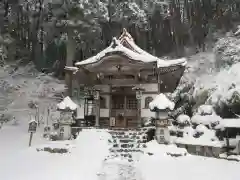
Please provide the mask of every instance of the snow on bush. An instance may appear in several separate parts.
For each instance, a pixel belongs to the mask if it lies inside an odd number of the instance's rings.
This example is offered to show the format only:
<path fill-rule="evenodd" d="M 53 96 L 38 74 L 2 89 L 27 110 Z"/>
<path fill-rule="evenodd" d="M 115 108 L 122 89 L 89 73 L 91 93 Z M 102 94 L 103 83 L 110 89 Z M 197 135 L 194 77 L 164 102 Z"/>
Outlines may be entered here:
<path fill-rule="evenodd" d="M 239 72 L 240 67 L 240 63 L 235 63 L 237 64 L 232 65 L 232 67 L 221 70 L 217 75 L 213 76 L 209 76 L 205 78 L 200 79 L 195 85 L 194 97 L 196 97 L 203 92 L 207 92 L 208 97 L 205 103 L 206 103 L 210 104 L 214 106 L 214 108 L 221 108 L 225 105 L 229 106 L 234 105 L 240 105 L 240 70 Z"/>
<path fill-rule="evenodd" d="M 209 129 L 204 125 L 200 124 L 196 127 L 196 132 L 201 133 L 203 133 Z"/>
<path fill-rule="evenodd" d="M 200 125 L 198 124 L 209 125 L 207 126 L 212 127 L 212 124 L 219 124 L 219 122 L 223 119 L 220 116 L 216 115 L 217 114 L 202 116 L 197 114 L 195 115 L 191 118 L 191 122 L 195 124 L 196 124 Z"/>
<path fill-rule="evenodd" d="M 212 106 L 210 105 L 202 105 L 198 108 L 197 113 L 197 114 L 205 116 L 203 115 L 210 115 L 215 114 L 215 112 Z"/>
<path fill-rule="evenodd" d="M 185 125 L 190 124 L 190 117 L 184 114 L 182 114 L 178 116 L 176 120 L 179 124 L 187 124 Z"/>
<path fill-rule="evenodd" d="M 189 127 L 184 127 L 183 132 L 183 137 L 193 137 L 195 133 L 195 131 L 191 126 Z"/>
<path fill-rule="evenodd" d="M 144 153 L 151 155 L 161 156 L 165 155 L 178 156 L 185 156 L 187 154 L 187 150 L 183 148 L 179 148 L 174 144 L 165 145 L 163 144 L 158 144 L 156 140 L 153 140 L 147 143 L 147 148 L 144 149 Z"/>
<path fill-rule="evenodd" d="M 219 39 L 215 46 L 214 51 L 216 55 L 216 67 L 219 68 L 223 67 L 230 66 L 238 62 L 240 62 L 240 39 L 235 37 L 225 37 L 220 39 Z"/>

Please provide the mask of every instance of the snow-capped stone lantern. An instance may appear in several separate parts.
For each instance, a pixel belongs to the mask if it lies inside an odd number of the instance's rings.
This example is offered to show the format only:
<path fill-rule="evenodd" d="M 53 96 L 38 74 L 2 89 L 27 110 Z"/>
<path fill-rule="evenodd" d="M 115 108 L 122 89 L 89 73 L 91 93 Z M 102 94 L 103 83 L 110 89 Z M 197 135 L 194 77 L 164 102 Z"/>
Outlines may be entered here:
<path fill-rule="evenodd" d="M 170 133 L 168 127 L 169 126 L 171 125 L 170 118 L 168 115 L 169 111 L 172 111 L 174 108 L 175 104 L 171 101 L 163 94 L 162 93 L 158 95 L 157 95 L 152 102 L 149 103 L 149 107 L 151 111 L 155 112 L 155 124 L 156 128 L 155 135 L 156 140 L 161 144 L 165 144 L 170 142 Z"/>
<path fill-rule="evenodd" d="M 71 126 L 74 122 L 73 117 L 73 112 L 77 110 L 78 106 L 78 105 L 73 102 L 69 96 L 66 96 L 63 101 L 58 104 L 57 103 L 57 108 L 59 112 L 60 110 L 59 130 L 58 132 L 59 134 L 60 139 L 65 140 L 67 140 L 71 138 Z"/>

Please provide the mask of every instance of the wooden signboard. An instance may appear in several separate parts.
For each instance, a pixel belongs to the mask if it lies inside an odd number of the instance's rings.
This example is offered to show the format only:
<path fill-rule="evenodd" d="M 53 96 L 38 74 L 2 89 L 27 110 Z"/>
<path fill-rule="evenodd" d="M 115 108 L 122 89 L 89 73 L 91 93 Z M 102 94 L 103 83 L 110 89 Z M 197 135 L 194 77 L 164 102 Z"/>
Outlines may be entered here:
<path fill-rule="evenodd" d="M 157 127 L 163 127 L 170 126 L 171 125 L 169 120 L 165 119 L 166 120 L 156 120 L 156 123 Z"/>
<path fill-rule="evenodd" d="M 115 117 L 110 117 L 110 127 L 114 127 L 116 124 Z"/>
<path fill-rule="evenodd" d="M 28 132 L 31 133 L 35 133 L 37 128 L 37 124 L 39 124 L 35 121 L 31 121 L 29 124 Z"/>
<path fill-rule="evenodd" d="M 31 145 L 33 134 L 34 132 L 35 134 L 37 127 L 38 123 L 34 120 L 35 121 L 30 121 L 29 124 L 28 132 L 30 133 L 29 144 L 29 148 Z"/>

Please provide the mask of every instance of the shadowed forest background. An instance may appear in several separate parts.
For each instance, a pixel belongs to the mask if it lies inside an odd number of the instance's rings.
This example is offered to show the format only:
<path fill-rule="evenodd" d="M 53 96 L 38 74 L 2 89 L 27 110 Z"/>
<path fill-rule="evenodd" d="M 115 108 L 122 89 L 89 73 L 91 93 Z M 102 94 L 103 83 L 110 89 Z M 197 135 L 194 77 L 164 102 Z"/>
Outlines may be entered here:
<path fill-rule="evenodd" d="M 117 36 L 121 33 L 123 28 L 127 29 L 141 48 L 157 56 L 162 56 L 169 55 L 177 57 L 186 55 L 185 47 L 190 47 L 196 51 L 203 51 L 207 49 L 206 42 L 215 42 L 214 32 L 226 32 L 234 27 L 234 22 L 238 21 L 240 17 L 240 1 L 236 0 L 170 0 L 165 2 L 161 0 L 153 0 L 149 1 L 141 0 L 77 0 L 2 0 L 0 9 L 1 51 L 1 59 L 2 63 L 9 61 L 28 62 L 32 60 L 38 69 L 45 72 L 55 72 L 56 76 L 61 77 L 66 61 L 71 61 L 76 62 L 87 58 L 95 54 L 110 44 L 113 36 Z"/>

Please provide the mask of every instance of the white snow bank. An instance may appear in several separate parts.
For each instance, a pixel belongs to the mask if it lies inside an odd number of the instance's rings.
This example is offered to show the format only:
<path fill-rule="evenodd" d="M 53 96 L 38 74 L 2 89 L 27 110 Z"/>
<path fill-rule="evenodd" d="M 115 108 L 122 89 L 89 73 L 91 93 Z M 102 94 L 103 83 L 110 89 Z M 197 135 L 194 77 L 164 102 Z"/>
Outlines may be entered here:
<path fill-rule="evenodd" d="M 72 110 L 76 110 L 78 107 L 78 105 L 73 102 L 69 96 L 65 97 L 63 101 L 58 104 L 57 103 L 57 108 L 61 110 L 69 109 Z"/>
<path fill-rule="evenodd" d="M 220 153 L 219 157 L 224 159 L 231 160 L 240 161 L 240 155 L 229 155 L 229 156 L 225 153 L 221 154 Z"/>
<path fill-rule="evenodd" d="M 238 119 L 221 119 L 223 120 L 219 123 L 221 124 L 218 124 L 215 128 L 215 129 L 230 128 L 240 128 L 240 118 L 236 118 Z"/>
<path fill-rule="evenodd" d="M 152 156 L 144 155 L 136 165 L 137 169 L 141 172 L 142 180 L 157 180 L 161 179 L 174 180 L 193 180 L 191 179 L 198 180 L 211 180 L 215 179 L 220 180 L 225 180 L 229 179 L 234 180 L 239 180 L 239 173 L 240 163 L 236 162 L 232 162 L 224 160 L 221 160 L 213 158 L 209 158 L 198 156 L 194 156 L 190 155 L 179 158 L 174 158 L 167 156 Z"/>
<path fill-rule="evenodd" d="M 91 129 L 89 130 L 83 130 L 79 135 L 76 140 L 72 141 L 65 141 L 50 143 L 45 144 L 44 146 L 61 147 L 70 147 L 70 153 L 63 154 L 59 154 L 46 152 L 37 152 L 35 147 L 41 147 L 40 145 L 31 147 L 33 148 L 28 148 L 27 144 L 28 136 L 21 144 L 25 145 L 25 149 L 21 149 L 20 152 L 16 147 L 11 155 L 15 157 L 11 158 L 10 154 L 8 161 L 0 164 L 2 168 L 0 169 L 1 179 L 8 180 L 29 180 L 34 178 L 34 180 L 67 180 L 65 179 L 77 180 L 81 179 L 88 180 L 98 180 L 99 178 L 97 174 L 101 169 L 103 161 L 109 152 L 110 145 L 108 144 L 108 140 L 111 136 L 106 131 L 102 130 Z M 33 137 L 33 142 L 34 142 L 36 137 Z M 12 169 L 14 169 L 14 173 L 12 173 Z"/>
<path fill-rule="evenodd" d="M 162 110 L 168 109 L 173 110 L 175 106 L 175 103 L 169 100 L 166 96 L 167 95 L 165 95 L 161 93 L 162 94 L 157 95 L 152 102 L 149 103 L 149 107 L 152 111 L 153 110 L 156 108 Z"/>
<path fill-rule="evenodd" d="M 201 115 L 196 114 L 198 115 L 194 115 L 191 119 L 191 122 L 194 123 L 199 124 L 208 125 L 210 126 L 213 122 L 213 124 L 217 124 L 221 122 L 222 120 L 223 119 L 219 116 L 215 114 L 203 116 Z"/>
<path fill-rule="evenodd" d="M 145 154 L 146 153 L 152 153 L 154 155 L 158 155 L 156 156 L 160 155 L 163 156 L 161 155 L 173 154 L 185 155 L 187 154 L 187 150 L 183 148 L 179 148 L 174 144 L 166 145 L 162 144 L 158 144 L 156 140 L 153 140 L 151 141 L 146 144 L 147 146 L 148 147 L 144 149 Z"/>
<path fill-rule="evenodd" d="M 187 124 L 191 123 L 190 122 L 190 117 L 188 115 L 182 114 L 178 116 L 176 120 L 178 123 Z"/>

